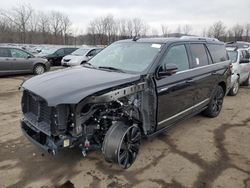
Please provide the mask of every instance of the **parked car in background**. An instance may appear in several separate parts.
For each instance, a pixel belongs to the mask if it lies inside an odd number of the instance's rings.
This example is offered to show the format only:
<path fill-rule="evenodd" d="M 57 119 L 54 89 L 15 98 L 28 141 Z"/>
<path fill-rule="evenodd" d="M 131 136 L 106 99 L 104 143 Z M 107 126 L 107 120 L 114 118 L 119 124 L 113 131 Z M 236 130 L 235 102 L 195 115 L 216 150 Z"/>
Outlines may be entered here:
<path fill-rule="evenodd" d="M 44 58 L 46 58 L 51 64 L 52 65 L 61 65 L 61 61 L 63 57 L 72 53 L 73 52 L 79 48 L 73 47 L 63 47 L 63 48 L 61 47 L 57 48 L 59 47 L 54 47 L 52 48 L 51 48 L 47 50 L 42 51 L 39 55 L 43 57 Z"/>
<path fill-rule="evenodd" d="M 6 75 L 17 74 L 28 73 L 32 73 L 36 75 L 42 74 L 50 69 L 50 63 L 45 59 L 36 57 L 30 53 L 21 49 L 12 47 L 0 47 L 0 74 L 1 76 Z"/>
<path fill-rule="evenodd" d="M 101 48 L 79 48 L 79 49 L 75 51 L 69 55 L 66 56 L 62 58 L 61 65 L 64 66 L 75 66 L 80 65 L 87 62 L 90 59 L 100 52 L 103 49 Z"/>
<path fill-rule="evenodd" d="M 234 96 L 238 94 L 239 88 L 241 84 L 245 86 L 249 86 L 250 82 L 249 80 L 250 78 L 250 64 L 249 59 L 250 57 L 248 51 L 245 49 L 239 49 L 236 47 L 228 47 L 227 50 L 229 57 L 232 62 L 232 72 L 233 74 L 231 78 L 231 86 L 230 90 L 228 94 L 232 96 Z"/>
<path fill-rule="evenodd" d="M 229 48 L 235 48 L 235 47 L 244 49 L 248 51 L 250 54 L 250 43 L 249 42 L 239 41 L 232 41 L 234 42 L 230 42 L 226 43 L 226 47 Z"/>
<path fill-rule="evenodd" d="M 129 168 L 134 162 L 138 154 L 142 137 L 149 137 L 166 130 L 182 120 L 201 112 L 205 115 L 212 118 L 218 116 L 222 108 L 224 97 L 228 89 L 228 84 L 231 79 L 231 69 L 224 43 L 208 39 L 147 38 L 143 39 L 134 38 L 113 43 L 99 53 L 85 65 L 59 71 L 28 80 L 22 84 L 21 89 L 23 90 L 22 105 L 23 118 L 21 122 L 22 131 L 27 138 L 36 145 L 52 154 L 56 154 L 59 150 L 76 146 L 80 147 L 84 156 L 86 156 L 86 152 L 92 149 L 100 149 L 103 153 L 106 160 L 117 164 L 122 168 Z M 37 113 L 39 111 L 44 113 Z"/>

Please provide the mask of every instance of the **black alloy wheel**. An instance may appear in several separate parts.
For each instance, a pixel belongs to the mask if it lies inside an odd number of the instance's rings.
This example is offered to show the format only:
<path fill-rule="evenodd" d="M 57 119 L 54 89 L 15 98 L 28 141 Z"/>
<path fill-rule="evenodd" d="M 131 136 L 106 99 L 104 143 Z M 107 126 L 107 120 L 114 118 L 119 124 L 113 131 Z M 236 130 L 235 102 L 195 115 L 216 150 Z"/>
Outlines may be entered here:
<path fill-rule="evenodd" d="M 104 140 L 103 147 L 103 152 L 107 161 L 116 163 L 122 168 L 126 169 L 130 167 L 134 162 L 138 154 L 141 140 L 141 133 L 139 127 L 136 125 L 128 126 L 126 125 L 122 122 L 117 122 L 117 123 L 111 126 L 106 135 Z"/>
<path fill-rule="evenodd" d="M 207 109 L 203 112 L 203 114 L 209 117 L 213 118 L 218 116 L 222 108 L 224 97 L 224 92 L 223 88 L 219 85 L 218 85 L 215 90 L 209 104 L 208 105 Z"/>

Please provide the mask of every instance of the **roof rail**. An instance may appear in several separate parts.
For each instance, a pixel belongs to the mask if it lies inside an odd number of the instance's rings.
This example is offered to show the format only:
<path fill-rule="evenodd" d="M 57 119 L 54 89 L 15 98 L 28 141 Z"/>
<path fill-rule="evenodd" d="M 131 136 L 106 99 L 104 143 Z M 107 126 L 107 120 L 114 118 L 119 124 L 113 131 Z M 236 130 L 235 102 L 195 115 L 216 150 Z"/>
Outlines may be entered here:
<path fill-rule="evenodd" d="M 179 38 L 182 39 L 194 39 L 208 41 L 214 41 L 218 42 L 220 41 L 216 38 L 207 37 L 193 36 L 183 36 Z"/>

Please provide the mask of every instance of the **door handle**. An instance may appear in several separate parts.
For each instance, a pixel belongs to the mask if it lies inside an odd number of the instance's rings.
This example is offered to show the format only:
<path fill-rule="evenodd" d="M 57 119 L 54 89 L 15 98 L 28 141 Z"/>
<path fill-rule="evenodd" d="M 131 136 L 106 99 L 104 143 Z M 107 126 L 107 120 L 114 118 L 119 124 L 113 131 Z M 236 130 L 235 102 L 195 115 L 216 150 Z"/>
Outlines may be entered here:
<path fill-rule="evenodd" d="M 195 81 L 192 79 L 190 79 L 185 82 L 187 83 L 193 83 Z"/>

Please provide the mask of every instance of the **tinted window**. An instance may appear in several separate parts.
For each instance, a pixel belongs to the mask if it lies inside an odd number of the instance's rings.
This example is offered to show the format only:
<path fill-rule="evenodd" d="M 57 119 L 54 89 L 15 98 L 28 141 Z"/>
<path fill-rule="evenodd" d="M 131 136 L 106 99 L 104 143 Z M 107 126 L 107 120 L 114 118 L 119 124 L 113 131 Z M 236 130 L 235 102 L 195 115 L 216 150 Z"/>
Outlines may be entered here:
<path fill-rule="evenodd" d="M 4 48 L 0 48 L 0 57 L 10 57 L 10 54 L 9 49 Z"/>
<path fill-rule="evenodd" d="M 208 59 L 205 47 L 203 44 L 190 44 L 190 48 L 192 55 L 192 63 L 193 67 L 198 67 L 208 65 Z"/>
<path fill-rule="evenodd" d="M 55 52 L 55 53 L 60 56 L 64 56 L 64 49 L 60 49 Z"/>
<path fill-rule="evenodd" d="M 13 58 L 27 58 L 27 57 L 31 55 L 21 50 L 17 49 L 10 49 L 11 55 Z"/>
<path fill-rule="evenodd" d="M 178 45 L 170 48 L 170 49 L 165 56 L 164 58 L 163 56 L 162 64 L 164 65 L 169 64 L 173 64 L 177 65 L 178 69 L 178 71 L 181 71 L 189 69 L 189 65 L 188 56 L 186 50 L 185 45 Z"/>
<path fill-rule="evenodd" d="M 223 61 L 224 61 L 228 60 L 228 56 L 224 45 L 210 44 L 207 45 L 209 50 L 212 57 L 213 62 L 216 63 Z"/>

